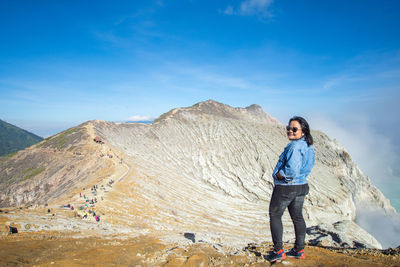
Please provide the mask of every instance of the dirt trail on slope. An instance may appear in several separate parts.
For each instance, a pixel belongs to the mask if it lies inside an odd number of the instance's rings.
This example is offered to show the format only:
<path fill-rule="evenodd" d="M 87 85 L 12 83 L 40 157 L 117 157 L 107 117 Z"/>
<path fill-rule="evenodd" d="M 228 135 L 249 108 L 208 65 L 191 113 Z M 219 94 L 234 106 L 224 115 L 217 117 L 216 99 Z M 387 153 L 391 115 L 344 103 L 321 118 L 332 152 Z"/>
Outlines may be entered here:
<path fill-rule="evenodd" d="M 123 180 L 127 176 L 132 176 L 132 169 L 122 160 L 123 156 L 116 150 L 105 143 L 97 144 L 89 143 L 97 152 L 97 156 L 103 158 L 107 161 L 108 166 L 103 168 L 97 178 L 92 179 L 84 184 L 81 184 L 80 188 L 77 188 L 65 197 L 63 197 L 52 203 L 54 205 L 64 205 L 69 204 L 74 207 L 78 215 L 82 217 L 88 210 L 97 211 L 97 215 L 101 215 L 102 220 L 108 220 L 112 212 L 109 208 L 110 204 L 110 200 L 109 198 L 110 192 L 114 191 L 114 186 Z M 85 127 L 90 140 L 94 140 L 97 136 L 91 124 L 89 124 Z M 88 216 L 88 219 L 94 220 L 94 216 Z M 83 210 L 78 208 L 83 207 Z"/>

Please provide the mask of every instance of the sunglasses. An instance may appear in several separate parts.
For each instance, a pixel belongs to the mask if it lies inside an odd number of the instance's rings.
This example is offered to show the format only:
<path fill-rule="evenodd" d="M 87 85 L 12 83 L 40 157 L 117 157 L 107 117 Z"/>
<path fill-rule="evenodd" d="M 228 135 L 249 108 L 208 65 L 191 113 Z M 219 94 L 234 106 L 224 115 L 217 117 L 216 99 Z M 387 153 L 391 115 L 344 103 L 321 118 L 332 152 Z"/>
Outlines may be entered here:
<path fill-rule="evenodd" d="M 286 126 L 286 130 L 289 132 L 291 129 L 293 133 L 295 133 L 300 129 L 296 127 L 294 127 Z"/>

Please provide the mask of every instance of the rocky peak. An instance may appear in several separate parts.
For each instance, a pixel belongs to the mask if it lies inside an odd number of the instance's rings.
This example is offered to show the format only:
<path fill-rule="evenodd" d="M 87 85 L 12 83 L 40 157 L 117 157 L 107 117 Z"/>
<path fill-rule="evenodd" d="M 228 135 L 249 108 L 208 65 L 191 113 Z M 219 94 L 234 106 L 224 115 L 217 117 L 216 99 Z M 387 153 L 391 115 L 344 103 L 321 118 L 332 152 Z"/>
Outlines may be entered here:
<path fill-rule="evenodd" d="M 249 115 L 250 113 L 252 117 L 261 121 L 265 121 L 270 123 L 277 124 L 280 122 L 274 118 L 264 111 L 262 107 L 256 104 L 253 104 L 245 108 L 246 111 Z"/>
<path fill-rule="evenodd" d="M 198 116 L 209 116 L 225 118 L 244 120 L 261 122 L 274 124 L 279 123 L 278 121 L 263 110 L 261 106 L 253 104 L 245 108 L 235 108 L 230 106 L 226 104 L 221 103 L 211 99 L 193 105 L 193 106 L 182 108 L 177 108 L 165 113 L 158 118 L 155 122 L 159 122 L 173 118 L 186 119 L 192 118 L 193 119 L 198 119 Z"/>

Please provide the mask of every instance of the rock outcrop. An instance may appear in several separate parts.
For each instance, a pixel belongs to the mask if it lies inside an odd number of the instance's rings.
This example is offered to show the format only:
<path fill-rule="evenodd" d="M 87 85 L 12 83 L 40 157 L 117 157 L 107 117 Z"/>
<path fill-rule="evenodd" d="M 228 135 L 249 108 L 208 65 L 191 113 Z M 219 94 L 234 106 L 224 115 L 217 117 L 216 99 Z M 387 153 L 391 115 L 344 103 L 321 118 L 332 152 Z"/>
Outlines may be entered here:
<path fill-rule="evenodd" d="M 90 121 L 64 135 L 65 141 L 61 141 L 59 136 L 52 137 L 8 159 L 0 160 L 1 193 L 0 202 L 1 206 L 42 203 L 67 198 L 82 187 L 115 175 L 115 186 L 107 201 L 102 204 L 104 211 L 114 214 L 108 221 L 122 225 L 121 229 L 146 227 L 149 232 L 156 232 L 172 240 L 175 233 L 195 233 L 197 239 L 213 243 L 242 244 L 270 239 L 268 220 L 268 206 L 273 186 L 271 175 L 279 155 L 288 142 L 284 126 L 262 110 L 260 106 L 254 105 L 244 108 L 235 108 L 210 100 L 186 108 L 178 108 L 164 114 L 151 124 Z M 380 247 L 379 242 L 354 223 L 358 205 L 373 205 L 387 214 L 394 213 L 394 209 L 383 195 L 357 167 L 345 149 L 322 132 L 313 131 L 316 154 L 316 164 L 309 178 L 310 192 L 305 202 L 304 213 L 309 229 L 309 242 L 327 242 L 334 246 Z M 40 165 L 46 169 L 32 177 L 26 178 L 23 172 L 28 166 L 20 166 L 19 162 L 29 158 L 41 157 Z M 285 238 L 290 241 L 293 237 L 293 229 L 289 215 L 284 214 Z M 101 138 L 104 144 L 92 142 L 95 137 Z M 114 158 L 98 156 L 106 153 L 114 154 Z M 49 184 L 47 191 L 39 186 Z M 52 151 L 53 156 L 43 157 Z M 116 175 L 116 171 L 127 175 Z"/>

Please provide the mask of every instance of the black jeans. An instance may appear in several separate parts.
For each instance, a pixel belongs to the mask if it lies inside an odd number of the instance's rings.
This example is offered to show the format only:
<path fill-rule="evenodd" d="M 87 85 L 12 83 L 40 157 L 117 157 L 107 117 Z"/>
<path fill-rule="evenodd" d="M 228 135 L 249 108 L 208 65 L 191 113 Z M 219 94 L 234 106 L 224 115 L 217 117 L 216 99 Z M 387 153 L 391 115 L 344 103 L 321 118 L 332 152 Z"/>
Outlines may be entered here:
<path fill-rule="evenodd" d="M 286 186 L 280 185 L 276 185 L 273 190 L 269 207 L 270 225 L 271 232 L 274 245 L 274 250 L 277 251 L 283 248 L 282 236 L 283 230 L 282 222 L 281 218 L 286 208 L 288 208 L 290 215 L 294 225 L 296 239 L 294 248 L 298 251 L 304 249 L 306 229 L 306 225 L 302 214 L 302 210 L 305 196 L 309 193 L 309 188 L 308 183 L 303 185 L 290 185 Z"/>

